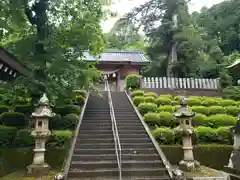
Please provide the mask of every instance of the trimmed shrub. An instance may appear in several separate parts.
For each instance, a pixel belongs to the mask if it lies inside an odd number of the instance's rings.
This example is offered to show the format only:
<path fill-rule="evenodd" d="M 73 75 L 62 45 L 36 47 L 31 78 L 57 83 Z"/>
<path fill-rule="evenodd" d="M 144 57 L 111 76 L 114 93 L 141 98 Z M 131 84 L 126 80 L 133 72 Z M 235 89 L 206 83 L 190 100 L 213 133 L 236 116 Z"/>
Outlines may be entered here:
<path fill-rule="evenodd" d="M 167 112 L 173 113 L 174 111 L 174 107 L 170 105 L 166 105 L 164 106 L 160 106 L 157 110 L 157 112 L 164 112 L 162 111 Z"/>
<path fill-rule="evenodd" d="M 79 118 L 79 116 L 75 114 L 71 113 L 73 114 L 68 114 L 64 116 L 63 115 L 62 121 L 62 125 L 60 126 L 64 129 L 75 129 L 76 126 L 78 122 Z"/>
<path fill-rule="evenodd" d="M 140 84 L 141 80 L 140 76 L 136 74 L 131 74 L 133 75 L 128 75 L 125 80 L 126 82 L 126 86 L 127 88 L 136 89 L 140 88 Z"/>
<path fill-rule="evenodd" d="M 173 100 L 177 102 L 180 102 L 181 96 L 174 96 Z"/>
<path fill-rule="evenodd" d="M 132 99 L 133 98 L 137 96 L 144 96 L 144 91 L 140 90 L 135 90 L 137 91 L 133 91 L 131 94 Z"/>
<path fill-rule="evenodd" d="M 209 108 L 204 106 L 192 106 L 191 109 L 193 112 L 198 113 L 204 114 L 207 115 L 209 111 Z"/>
<path fill-rule="evenodd" d="M 162 94 L 158 97 L 166 98 L 170 98 L 169 99 L 173 100 L 174 96 L 170 94 Z"/>
<path fill-rule="evenodd" d="M 3 147 L 10 147 L 12 145 L 17 132 L 17 129 L 14 127 L 0 126 L 0 146 Z"/>
<path fill-rule="evenodd" d="M 73 93 L 78 96 L 83 96 L 85 99 L 87 95 L 87 91 L 85 90 L 73 90 Z"/>
<path fill-rule="evenodd" d="M 172 113 L 168 112 L 161 112 L 158 114 L 160 119 L 159 120 L 158 125 L 160 126 L 164 126 L 168 127 L 171 126 L 175 126 L 176 124 L 176 120 Z"/>
<path fill-rule="evenodd" d="M 202 100 L 200 98 L 196 97 L 189 97 L 187 101 L 189 106 L 198 106 L 202 104 Z"/>
<path fill-rule="evenodd" d="M 145 100 L 145 102 L 155 103 L 156 101 L 156 99 L 155 98 L 151 96 L 148 96 L 144 98 Z"/>
<path fill-rule="evenodd" d="M 158 123 L 160 119 L 159 115 L 156 113 L 150 112 L 146 114 L 145 114 L 143 118 L 146 123 L 151 126 L 153 126 L 157 124 L 158 124 Z"/>
<path fill-rule="evenodd" d="M 219 101 L 219 104 L 222 106 L 235 106 L 236 105 L 236 101 L 227 99 L 223 100 L 225 99 L 223 99 Z"/>
<path fill-rule="evenodd" d="M 219 99 L 213 98 L 204 98 L 202 104 L 202 105 L 207 106 L 218 106 L 219 104 Z"/>
<path fill-rule="evenodd" d="M 156 100 L 156 103 L 158 106 L 163 105 L 171 105 L 172 104 L 172 100 L 168 97 L 159 96 Z"/>
<path fill-rule="evenodd" d="M 210 106 L 209 108 L 208 106 L 209 112 L 210 115 L 215 114 L 224 114 L 225 112 L 225 111 L 224 107 L 220 106 Z"/>
<path fill-rule="evenodd" d="M 54 108 L 54 112 L 61 115 L 61 116 L 65 116 L 65 115 L 73 113 L 79 115 L 81 111 L 81 110 L 80 106 L 74 105 L 65 105 L 67 106 L 58 107 Z"/>
<path fill-rule="evenodd" d="M 139 112 L 143 115 L 149 112 L 155 112 L 157 109 L 157 105 L 153 103 L 140 103 L 138 106 Z"/>
<path fill-rule="evenodd" d="M 231 87 L 228 87 L 224 89 L 223 90 L 223 97 L 229 99 L 234 99 L 232 100 L 240 101 L 240 86 L 235 86 Z"/>
<path fill-rule="evenodd" d="M 180 101 L 172 101 L 172 105 L 175 106 L 180 104 Z"/>
<path fill-rule="evenodd" d="M 69 146 L 71 142 L 71 139 L 73 134 L 72 131 L 54 131 L 53 130 L 52 135 L 49 139 L 48 144 L 47 142 L 47 147 L 64 148 L 70 147 Z"/>
<path fill-rule="evenodd" d="M 193 126 L 209 126 L 208 117 L 205 115 L 200 113 L 196 113 L 196 114 L 193 118 Z"/>
<path fill-rule="evenodd" d="M 22 113 L 26 115 L 30 115 L 33 111 L 35 109 L 29 104 L 25 104 L 27 105 L 16 105 L 14 109 L 16 113 L 17 112 Z"/>
<path fill-rule="evenodd" d="M 231 115 L 236 116 L 240 113 L 240 107 L 236 106 L 227 106 L 229 107 L 225 107 L 225 109 L 226 113 Z"/>
<path fill-rule="evenodd" d="M 144 95 L 146 97 L 150 96 L 156 99 L 158 96 L 155 92 L 145 92 Z"/>
<path fill-rule="evenodd" d="M 62 116 L 60 114 L 56 114 L 56 115 L 50 118 L 49 123 L 49 129 L 56 129 L 56 130 L 60 129 L 64 129 L 64 127 L 62 127 Z"/>
<path fill-rule="evenodd" d="M 217 134 L 215 129 L 213 129 L 210 127 L 198 126 L 200 127 L 195 128 L 195 132 L 197 136 L 198 140 L 198 143 L 211 143 L 216 142 L 217 138 Z"/>
<path fill-rule="evenodd" d="M 2 95 L 6 93 L 7 91 L 8 90 L 4 88 L 0 88 L 0 94 Z"/>
<path fill-rule="evenodd" d="M 208 117 L 209 124 L 214 128 L 217 128 L 223 126 L 234 126 L 236 124 L 237 120 L 237 118 L 230 115 L 224 114 L 218 114 L 216 115 L 212 115 Z"/>
<path fill-rule="evenodd" d="M 219 143 L 230 144 L 232 138 L 231 135 L 230 128 L 233 126 L 228 126 L 224 127 L 220 127 L 217 129 L 216 130 L 217 135 L 217 139 Z"/>
<path fill-rule="evenodd" d="M 77 95 L 73 100 L 74 104 L 77 105 L 83 106 L 85 102 L 85 100 L 84 96 L 80 95 Z"/>
<path fill-rule="evenodd" d="M 5 112 L 0 115 L 0 119 L 3 124 L 3 125 L 8 126 L 10 126 L 18 128 L 22 128 L 26 126 L 27 125 L 27 121 L 25 115 L 21 113 L 15 112 Z"/>
<path fill-rule="evenodd" d="M 34 145 L 35 143 L 34 139 L 31 135 L 31 131 L 33 130 L 30 129 L 22 129 L 18 131 L 15 139 L 14 145 L 22 147 L 29 147 Z"/>
<path fill-rule="evenodd" d="M 156 128 L 152 133 L 153 137 L 160 143 L 158 144 L 173 144 L 174 142 L 175 136 L 174 131 L 169 128 Z"/>
<path fill-rule="evenodd" d="M 133 101 L 134 105 L 138 106 L 139 104 L 145 102 L 145 100 L 144 96 L 135 96 L 133 99 Z"/>
<path fill-rule="evenodd" d="M 0 105 L 0 114 L 6 112 L 10 111 L 9 110 L 9 107 L 4 105 Z"/>

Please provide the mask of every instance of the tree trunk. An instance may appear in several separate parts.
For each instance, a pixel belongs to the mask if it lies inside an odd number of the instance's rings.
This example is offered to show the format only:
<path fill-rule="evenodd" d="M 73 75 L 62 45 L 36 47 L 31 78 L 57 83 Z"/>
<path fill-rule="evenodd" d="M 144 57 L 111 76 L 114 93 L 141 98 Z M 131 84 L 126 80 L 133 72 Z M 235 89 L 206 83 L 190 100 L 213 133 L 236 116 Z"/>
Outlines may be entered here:
<path fill-rule="evenodd" d="M 171 50 L 168 56 L 168 60 L 167 71 L 167 77 L 173 77 L 177 74 L 174 71 L 175 65 L 176 67 L 177 59 L 177 47 L 178 43 L 176 42 L 175 41 L 172 45 Z"/>

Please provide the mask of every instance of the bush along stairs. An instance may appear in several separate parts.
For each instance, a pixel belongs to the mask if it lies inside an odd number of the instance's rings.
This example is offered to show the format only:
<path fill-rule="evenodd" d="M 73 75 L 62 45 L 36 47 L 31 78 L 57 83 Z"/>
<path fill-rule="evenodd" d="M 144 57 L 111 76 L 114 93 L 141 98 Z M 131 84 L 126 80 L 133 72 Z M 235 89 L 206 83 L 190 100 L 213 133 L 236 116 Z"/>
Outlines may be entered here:
<path fill-rule="evenodd" d="M 147 132 L 147 130 L 139 118 L 130 100 L 127 96 L 125 92 L 111 92 L 113 105 L 118 131 L 122 151 L 121 154 L 122 177 L 123 180 L 127 179 L 128 180 L 167 180 L 171 179 L 165 164 L 162 159 L 159 151 L 153 143 L 153 139 L 151 137 Z"/>
<path fill-rule="evenodd" d="M 100 179 L 98 180 L 112 179 L 110 180 L 118 179 L 119 174 L 118 167 L 117 159 L 115 151 L 114 140 L 110 113 L 107 92 L 102 92 L 102 98 L 92 93 L 89 96 L 85 111 L 83 117 L 78 136 L 77 137 L 75 145 L 70 164 L 70 166 L 67 177 L 68 180 L 91 180 Z"/>

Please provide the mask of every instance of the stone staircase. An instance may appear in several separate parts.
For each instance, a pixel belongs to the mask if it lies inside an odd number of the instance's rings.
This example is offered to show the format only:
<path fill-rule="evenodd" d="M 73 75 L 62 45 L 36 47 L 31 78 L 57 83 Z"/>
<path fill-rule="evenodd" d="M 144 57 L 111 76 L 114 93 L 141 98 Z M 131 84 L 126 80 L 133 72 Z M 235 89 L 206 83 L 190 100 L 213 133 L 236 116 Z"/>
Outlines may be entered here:
<path fill-rule="evenodd" d="M 103 96 L 101 99 L 99 96 L 92 94 L 90 95 L 88 100 L 80 129 L 76 142 L 74 150 L 71 161 L 70 167 L 67 178 L 69 180 L 84 180 L 99 179 L 99 180 L 112 179 L 110 180 L 118 179 L 119 174 L 117 160 L 115 152 L 114 140 L 113 135 L 111 121 L 109 106 L 108 102 L 107 93 L 103 92 Z"/>
<path fill-rule="evenodd" d="M 126 95 L 125 92 L 111 92 L 116 121 L 122 150 L 122 175 L 123 179 L 140 180 L 167 180 L 171 179 L 152 141 L 146 131 L 143 125 L 137 115 Z"/>

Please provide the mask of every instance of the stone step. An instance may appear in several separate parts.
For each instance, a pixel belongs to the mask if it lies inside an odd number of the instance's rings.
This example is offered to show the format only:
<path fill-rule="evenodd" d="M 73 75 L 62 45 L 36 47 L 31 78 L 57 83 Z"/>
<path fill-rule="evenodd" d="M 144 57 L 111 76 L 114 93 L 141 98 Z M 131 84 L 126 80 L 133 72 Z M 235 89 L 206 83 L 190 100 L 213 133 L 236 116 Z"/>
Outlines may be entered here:
<path fill-rule="evenodd" d="M 114 148 L 114 143 L 93 143 L 95 144 L 91 143 L 79 143 L 81 144 L 77 144 L 76 143 L 75 148 L 80 149 L 89 149 L 93 148 L 108 149 Z M 140 148 L 152 148 L 153 146 L 153 144 L 148 142 L 149 143 L 121 143 L 121 148 L 125 149 Z"/>
<path fill-rule="evenodd" d="M 79 136 L 76 141 L 76 144 L 80 144 L 81 143 L 86 144 L 91 143 L 95 144 L 102 143 L 114 143 L 114 139 L 113 137 L 107 138 L 97 138 L 95 139 L 83 138 Z M 120 143 L 143 143 L 150 142 L 152 141 L 148 138 L 141 138 L 143 139 L 135 138 L 121 138 L 120 141 Z"/>
<path fill-rule="evenodd" d="M 171 179 L 167 176 L 163 176 L 159 177 L 132 177 L 134 178 L 129 177 L 127 178 L 123 177 L 122 180 L 169 180 Z M 80 177 L 76 178 L 68 178 L 68 180 L 119 180 L 119 177 L 101 177 L 87 178 L 83 178 Z"/>
<path fill-rule="evenodd" d="M 109 154 L 115 154 L 115 148 L 109 149 L 99 149 L 101 148 L 95 149 L 76 149 L 75 147 L 74 151 L 74 155 L 92 155 L 90 154 L 94 155 Z M 155 148 L 132 148 L 130 149 L 122 149 L 122 154 L 132 154 L 136 155 L 141 154 L 156 154 L 157 152 Z"/>
<path fill-rule="evenodd" d="M 166 176 L 167 174 L 165 168 L 129 168 L 127 169 L 123 168 L 122 171 L 122 175 L 124 178 L 127 177 L 135 178 L 143 176 L 146 177 L 153 177 Z M 114 168 L 110 169 L 106 169 L 102 168 L 103 169 L 91 170 L 72 169 L 70 169 L 68 176 L 69 177 L 103 177 L 101 176 L 108 177 L 117 177 L 118 175 L 118 171 L 117 167 L 115 170 Z"/>
<path fill-rule="evenodd" d="M 148 138 L 149 137 L 146 133 L 144 134 L 121 134 L 121 132 L 117 132 L 119 133 L 119 137 L 120 139 L 124 138 L 125 139 L 130 138 L 128 139 L 135 138 L 140 138 L 138 139 L 144 138 Z"/>
<path fill-rule="evenodd" d="M 72 161 L 103 161 L 116 160 L 116 154 L 114 153 L 115 154 L 110 154 L 86 155 L 78 155 L 74 154 L 72 158 Z M 155 153 L 156 154 L 122 154 L 122 161 L 130 161 L 128 160 L 137 161 L 154 161 L 160 159 L 159 155 Z"/>
<path fill-rule="evenodd" d="M 85 138 L 83 139 L 87 138 L 91 139 L 100 138 L 109 138 L 113 137 L 113 134 L 112 133 L 104 134 L 89 134 L 83 133 L 82 135 L 81 130 L 78 136 L 78 137 Z"/>
<path fill-rule="evenodd" d="M 94 130 L 84 129 L 86 130 L 81 129 L 79 135 L 84 134 L 113 134 L 113 133 L 112 129 L 106 130 L 100 130 L 92 129 Z"/>
<path fill-rule="evenodd" d="M 92 162 L 86 161 L 72 161 L 71 164 L 70 168 L 73 169 L 90 170 L 94 170 L 103 168 L 107 168 L 109 169 L 114 168 L 118 168 L 117 158 L 115 156 L 115 160 L 113 161 L 103 161 L 105 160 L 99 161 L 90 161 Z M 131 160 L 129 161 L 122 161 L 122 168 L 156 168 L 163 167 L 162 161 L 158 160 L 152 161 L 135 161 Z"/>

